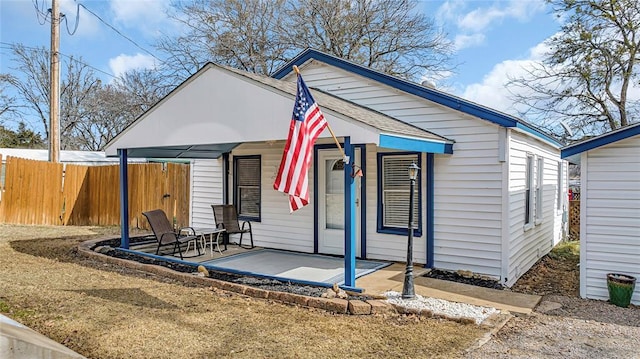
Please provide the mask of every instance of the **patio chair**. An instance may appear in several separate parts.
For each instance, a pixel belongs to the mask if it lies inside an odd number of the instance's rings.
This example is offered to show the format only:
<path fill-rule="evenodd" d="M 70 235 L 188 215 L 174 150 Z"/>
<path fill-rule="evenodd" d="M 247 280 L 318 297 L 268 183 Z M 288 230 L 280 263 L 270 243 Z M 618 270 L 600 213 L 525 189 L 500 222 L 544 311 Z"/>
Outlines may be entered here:
<path fill-rule="evenodd" d="M 192 227 L 185 227 L 175 231 L 165 212 L 161 209 L 151 210 L 152 211 L 143 212 L 143 214 L 147 219 L 156 238 L 158 245 L 156 252 L 157 256 L 159 253 L 160 247 L 164 246 L 173 245 L 173 252 L 171 255 L 175 256 L 176 252 L 180 254 L 180 259 L 184 259 L 179 245 L 198 239 Z"/>
<path fill-rule="evenodd" d="M 211 205 L 214 213 L 214 217 L 217 228 L 223 228 L 227 231 L 223 233 L 225 245 L 229 243 L 229 235 L 234 234 L 240 234 L 239 246 L 243 248 L 254 248 L 253 236 L 252 233 L 251 222 L 247 221 L 243 221 L 242 226 L 240 226 L 235 206 L 227 204 L 228 205 Z M 245 233 L 249 233 L 251 246 L 247 247 L 242 247 L 242 240 Z"/>

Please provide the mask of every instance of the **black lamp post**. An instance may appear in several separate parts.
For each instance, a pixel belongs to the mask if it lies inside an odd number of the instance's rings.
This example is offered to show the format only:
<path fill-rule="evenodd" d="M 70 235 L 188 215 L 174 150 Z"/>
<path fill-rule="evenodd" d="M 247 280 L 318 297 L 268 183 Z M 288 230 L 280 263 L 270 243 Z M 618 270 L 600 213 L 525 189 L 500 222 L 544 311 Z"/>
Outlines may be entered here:
<path fill-rule="evenodd" d="M 408 171 L 410 182 L 409 205 L 408 234 L 407 257 L 405 276 L 402 294 L 402 299 L 411 299 L 415 297 L 415 292 L 414 288 L 412 251 L 413 243 L 413 234 L 414 224 L 413 220 L 414 194 L 414 187 L 418 172 L 420 169 L 414 162 L 409 166 Z"/>

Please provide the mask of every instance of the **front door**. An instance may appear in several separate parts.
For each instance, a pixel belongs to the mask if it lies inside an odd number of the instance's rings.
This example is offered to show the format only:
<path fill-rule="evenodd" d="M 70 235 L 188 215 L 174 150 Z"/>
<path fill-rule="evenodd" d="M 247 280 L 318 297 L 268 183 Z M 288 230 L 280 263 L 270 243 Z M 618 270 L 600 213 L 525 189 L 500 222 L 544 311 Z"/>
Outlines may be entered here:
<path fill-rule="evenodd" d="M 320 150 L 318 153 L 318 167 L 317 171 L 318 181 L 318 201 L 317 205 L 318 219 L 318 252 L 325 254 L 344 255 L 345 251 L 344 242 L 344 232 L 345 228 L 344 217 L 344 163 L 341 155 L 338 150 Z M 356 256 L 361 256 L 360 249 L 360 180 L 356 178 L 356 216 L 355 220 L 356 226 Z M 356 164 L 359 164 L 359 160 L 360 151 L 356 148 Z"/>

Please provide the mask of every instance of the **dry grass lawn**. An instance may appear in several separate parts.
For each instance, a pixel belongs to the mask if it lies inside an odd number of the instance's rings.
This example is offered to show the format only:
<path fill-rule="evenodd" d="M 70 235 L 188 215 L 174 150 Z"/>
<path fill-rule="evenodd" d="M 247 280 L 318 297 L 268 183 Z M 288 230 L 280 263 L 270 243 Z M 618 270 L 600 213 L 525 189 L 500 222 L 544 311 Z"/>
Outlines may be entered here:
<path fill-rule="evenodd" d="M 149 274 L 79 258 L 75 254 L 75 247 L 79 241 L 109 233 L 119 233 L 116 228 L 22 226 L 0 225 L 0 313 L 12 318 L 90 358 L 213 358 L 226 357 L 249 358 L 365 358 L 458 357 L 487 331 L 483 328 L 446 321 L 402 316 L 369 316 L 361 317 L 331 314 L 318 310 L 290 306 L 201 287 L 195 287 Z"/>

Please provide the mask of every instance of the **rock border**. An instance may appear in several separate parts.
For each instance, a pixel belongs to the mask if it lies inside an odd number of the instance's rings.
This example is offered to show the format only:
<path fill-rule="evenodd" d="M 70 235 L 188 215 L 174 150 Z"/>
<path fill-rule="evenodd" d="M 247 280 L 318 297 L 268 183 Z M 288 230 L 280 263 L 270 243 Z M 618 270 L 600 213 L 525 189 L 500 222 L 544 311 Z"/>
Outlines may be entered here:
<path fill-rule="evenodd" d="M 385 299 L 355 300 L 350 300 L 335 298 L 314 297 L 278 291 L 271 291 L 250 286 L 192 274 L 180 272 L 166 267 L 152 264 L 145 264 L 130 260 L 113 257 L 94 251 L 98 242 L 120 238 L 116 236 L 106 236 L 85 241 L 78 245 L 78 254 L 83 257 L 150 273 L 180 281 L 193 283 L 223 290 L 259 299 L 267 299 L 287 304 L 319 309 L 338 314 L 359 315 L 413 315 L 428 318 L 433 318 L 449 320 L 464 324 L 475 324 L 475 319 L 463 317 L 455 317 L 439 314 L 435 314 L 428 310 L 416 310 L 388 303 Z M 490 317 L 479 325 L 490 326 Z"/>

